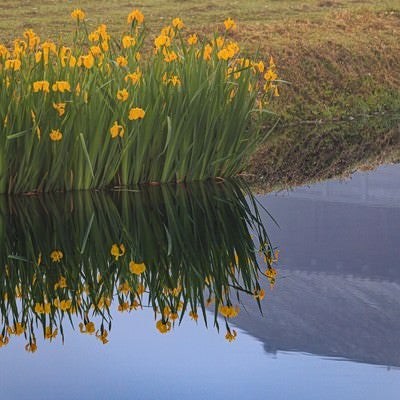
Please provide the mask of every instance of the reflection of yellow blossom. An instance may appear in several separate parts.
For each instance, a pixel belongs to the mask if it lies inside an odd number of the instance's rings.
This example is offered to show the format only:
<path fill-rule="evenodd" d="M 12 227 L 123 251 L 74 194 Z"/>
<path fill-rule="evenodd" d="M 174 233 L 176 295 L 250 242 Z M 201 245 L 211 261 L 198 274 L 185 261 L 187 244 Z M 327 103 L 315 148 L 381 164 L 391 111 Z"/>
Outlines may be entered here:
<path fill-rule="evenodd" d="M 118 246 L 117 244 L 113 244 L 111 250 L 111 255 L 115 257 L 116 260 L 119 260 L 117 259 L 125 254 L 125 246 L 122 244 L 121 244 Z"/>
<path fill-rule="evenodd" d="M 51 328 L 52 327 L 46 327 L 45 332 L 45 339 L 49 339 L 50 341 L 58 335 L 58 331 L 57 327 L 53 332 Z"/>
<path fill-rule="evenodd" d="M 39 314 L 49 314 L 51 310 L 51 304 L 49 303 L 36 303 L 34 309 L 35 312 Z"/>
<path fill-rule="evenodd" d="M 129 303 L 127 302 L 123 302 L 118 305 L 118 311 L 123 312 L 129 310 Z"/>
<path fill-rule="evenodd" d="M 37 347 L 36 340 L 33 338 L 30 342 L 26 344 L 25 349 L 28 353 L 29 352 L 33 353 L 37 351 Z"/>
<path fill-rule="evenodd" d="M 146 267 L 144 263 L 136 263 L 133 261 L 132 260 L 129 264 L 129 268 L 131 272 L 132 273 L 138 275 L 139 275 L 145 271 L 146 269 Z"/>
<path fill-rule="evenodd" d="M 260 288 L 262 289 L 257 290 L 257 288 L 254 293 L 254 298 L 256 299 L 263 300 L 265 296 L 265 292 L 264 289 Z"/>
<path fill-rule="evenodd" d="M 237 336 L 237 332 L 234 330 L 231 331 L 233 332 L 228 331 L 225 336 L 226 339 L 230 342 L 231 342 L 236 339 Z"/>
<path fill-rule="evenodd" d="M 98 338 L 103 344 L 107 344 L 109 342 L 107 338 L 108 336 L 108 332 L 107 330 L 103 330 L 103 332 L 99 333 L 99 331 L 96 332 L 96 338 Z"/>
<path fill-rule="evenodd" d="M 0 334 L 0 348 L 8 344 L 9 342 L 9 338 L 6 336 L 2 336 L 4 335 Z"/>
<path fill-rule="evenodd" d="M 168 322 L 162 322 L 164 321 L 160 320 L 156 322 L 156 327 L 160 333 L 164 334 L 169 332 L 171 329 L 171 322 L 167 321 Z"/>
<path fill-rule="evenodd" d="M 15 327 L 8 327 L 7 330 L 10 335 L 14 335 L 19 336 L 23 333 L 25 332 L 25 326 L 18 322 L 16 322 L 14 326 Z"/>
<path fill-rule="evenodd" d="M 79 328 L 81 333 L 88 334 L 93 334 L 95 331 L 95 326 L 93 322 L 88 322 L 84 324 L 82 322 L 80 323 L 79 324 Z"/>
<path fill-rule="evenodd" d="M 62 311 L 68 311 L 71 307 L 72 303 L 71 299 L 63 300 L 60 301 L 57 297 L 53 302 L 54 306 L 61 310 Z"/>
<path fill-rule="evenodd" d="M 128 282 L 124 281 L 126 282 L 120 284 L 118 287 L 118 292 L 125 294 L 126 294 L 130 293 L 131 289 L 131 288 Z"/>
<path fill-rule="evenodd" d="M 62 276 L 58 279 L 60 280 L 54 285 L 54 290 L 58 289 L 59 288 L 66 288 L 67 286 L 66 278 Z"/>
<path fill-rule="evenodd" d="M 189 315 L 191 318 L 192 319 L 195 321 L 199 320 L 198 319 L 198 315 L 197 312 L 193 311 L 191 311 L 190 310 Z"/>
<path fill-rule="evenodd" d="M 233 318 L 237 316 L 239 314 L 240 310 L 238 306 L 234 307 L 235 306 L 231 306 L 225 305 L 226 306 L 220 305 L 219 308 L 219 312 L 225 317 L 229 318 Z"/>

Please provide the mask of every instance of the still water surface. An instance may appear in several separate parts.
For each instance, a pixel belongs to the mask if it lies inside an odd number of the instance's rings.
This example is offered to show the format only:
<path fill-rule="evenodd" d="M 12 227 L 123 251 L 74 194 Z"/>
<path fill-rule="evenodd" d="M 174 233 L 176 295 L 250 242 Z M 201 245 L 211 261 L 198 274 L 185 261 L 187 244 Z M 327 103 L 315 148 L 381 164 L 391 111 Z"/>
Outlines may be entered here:
<path fill-rule="evenodd" d="M 148 308 L 130 313 L 120 313 L 111 304 L 112 324 L 108 343 L 104 345 L 92 335 L 83 335 L 64 322 L 64 346 L 58 336 L 51 344 L 37 335 L 38 350 L 32 355 L 25 351 L 26 338 L 13 337 L 9 344 L 0 348 L 0 358 L 3 368 L 0 378 L 0 399 L 39 399 L 157 399 L 161 398 L 224 399 L 241 399 L 255 397 L 281 399 L 398 399 L 400 392 L 400 245 L 400 170 L 399 166 L 385 166 L 373 172 L 357 173 L 349 180 L 326 182 L 257 198 L 279 224 L 279 229 L 264 212 L 262 218 L 271 241 L 281 251 L 278 263 L 273 265 L 279 273 L 273 290 L 267 290 L 262 304 L 263 316 L 252 296 L 241 297 L 240 314 L 229 323 L 237 332 L 237 339 L 229 343 L 225 338 L 224 323 L 219 315 L 220 333 L 212 326 L 214 312 L 212 307 L 206 310 L 209 326 L 207 330 L 200 316 L 198 323 L 187 317 L 164 336 L 155 329 L 154 311 Z M 260 277 L 261 287 L 270 288 L 266 277 Z M 232 238 L 224 244 L 237 248 L 238 244 Z M 231 229 L 237 231 L 242 228 L 227 220 Z M 217 253 L 213 248 L 213 263 Z"/>

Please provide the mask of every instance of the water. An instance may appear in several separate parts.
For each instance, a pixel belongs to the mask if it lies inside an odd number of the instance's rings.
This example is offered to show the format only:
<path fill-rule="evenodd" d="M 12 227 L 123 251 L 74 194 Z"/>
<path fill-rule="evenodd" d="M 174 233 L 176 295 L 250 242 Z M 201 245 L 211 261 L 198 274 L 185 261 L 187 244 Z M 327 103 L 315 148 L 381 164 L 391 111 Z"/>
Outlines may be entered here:
<path fill-rule="evenodd" d="M 138 206 L 138 197 L 132 202 L 116 198 L 100 200 L 113 211 L 101 212 L 109 223 L 102 222 L 97 211 L 91 225 L 92 215 L 99 205 L 97 199 L 57 202 L 58 215 L 47 218 L 30 210 L 31 223 L 27 222 L 27 215 L 16 224 L 15 214 L 2 225 L 12 237 L 6 248 L 9 256 L 11 248 L 14 258 L 8 259 L 20 271 L 29 272 L 16 257 L 28 253 L 27 238 L 42 250 L 42 262 L 50 264 L 45 254 L 53 248 L 66 247 L 66 235 L 69 239 L 71 254 L 64 253 L 64 259 L 76 260 L 75 248 L 82 250 L 84 238 L 88 236 L 84 251 L 99 264 L 102 260 L 125 277 L 123 255 L 116 265 L 110 254 L 110 244 L 130 243 L 129 251 L 147 255 L 146 259 L 163 265 L 181 240 L 181 253 L 172 255 L 176 264 L 183 265 L 172 271 L 182 277 L 186 270 L 199 271 L 196 261 L 212 260 L 205 274 L 214 274 L 212 289 L 218 292 L 235 279 L 235 275 L 225 273 L 224 263 L 235 262 L 234 249 L 240 249 L 237 271 L 249 277 L 248 290 L 258 283 L 267 290 L 262 305 L 263 316 L 253 296 L 240 294 L 240 315 L 229 320 L 230 329 L 238 331 L 236 340 L 228 343 L 223 318 L 219 315 L 220 333 L 213 327 L 214 313 L 213 305 L 205 311 L 209 328 L 205 328 L 200 308 L 199 290 L 191 298 L 197 300 L 199 318 L 197 323 L 186 315 L 181 324 L 162 336 L 156 328 L 153 308 L 121 313 L 117 311 L 118 301 L 109 306 L 113 324 L 105 346 L 92 335 L 80 334 L 78 326 L 74 331 L 65 316 L 63 320 L 65 344 L 61 344 L 60 334 L 50 344 L 35 329 L 38 349 L 33 355 L 25 351 L 26 338 L 13 336 L 9 343 L 0 349 L 3 370 L 0 376 L 0 395 L 2 399 L 82 398 L 95 399 L 151 399 L 155 398 L 236 399 L 256 397 L 280 399 L 397 399 L 400 391 L 400 296 L 399 239 L 400 209 L 399 166 L 385 166 L 373 172 L 355 174 L 351 180 L 327 182 L 286 192 L 259 197 L 261 203 L 279 223 L 279 229 L 259 207 L 270 241 L 281 250 L 278 263 L 271 265 L 279 271 L 272 291 L 268 279 L 260 275 L 256 281 L 247 258 L 249 249 L 246 229 L 236 219 L 250 218 L 256 225 L 258 218 L 241 209 L 243 205 L 234 189 L 222 195 L 214 188 L 207 188 L 211 196 L 194 191 L 198 202 L 192 203 L 180 192 L 180 201 L 185 201 L 185 207 L 165 193 L 147 197 L 145 203 L 152 209 L 148 213 Z M 150 285 L 152 273 L 161 281 L 166 277 L 149 263 L 146 278 Z M 205 239 L 213 232 L 205 230 L 215 219 L 218 231 L 210 242 Z M 20 206 L 8 204 L 2 211 L 5 216 Z M 214 199 L 222 196 L 223 204 L 234 203 L 234 208 L 221 207 Z M 266 265 L 257 253 L 256 262 L 264 272 Z M 123 232 L 121 225 L 131 231 L 130 242 Z M 152 233 L 143 234 L 144 226 L 152 225 Z M 202 233 L 196 237 L 191 220 Z M 146 250 L 143 243 L 151 239 L 154 243 Z M 195 239 L 199 244 L 182 253 Z M 75 211 L 63 216 L 68 204 Z M 91 269 L 80 267 L 88 279 Z M 240 245 L 237 232 L 241 235 L 247 246 Z M 37 226 L 41 219 L 47 228 L 42 230 Z M 158 209 L 163 217 L 151 219 Z M 30 234 L 19 230 L 27 225 Z M 173 228 L 172 221 L 179 221 L 179 227 Z M 42 242 L 54 241 L 47 248 Z M 235 283 L 246 286 L 242 278 Z M 235 293 L 231 292 L 231 300 L 235 304 Z M 132 235 L 135 226 L 141 227 Z M 124 218 L 130 214 L 129 224 Z M 168 227 L 169 238 L 163 226 Z"/>

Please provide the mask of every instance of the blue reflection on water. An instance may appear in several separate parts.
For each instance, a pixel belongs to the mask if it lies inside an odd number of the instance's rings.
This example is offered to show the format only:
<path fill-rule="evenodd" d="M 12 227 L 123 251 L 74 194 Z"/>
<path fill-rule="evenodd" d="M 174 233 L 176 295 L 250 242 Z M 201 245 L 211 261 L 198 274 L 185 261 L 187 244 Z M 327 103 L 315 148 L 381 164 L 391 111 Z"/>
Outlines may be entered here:
<path fill-rule="evenodd" d="M 390 370 L 380 367 L 344 361 L 334 361 L 299 353 L 278 353 L 273 357 L 267 355 L 258 341 L 240 331 L 236 342 L 229 343 L 214 331 L 200 328 L 192 321 L 188 321 L 168 335 L 161 336 L 155 329 L 153 315 L 148 311 L 140 311 L 130 315 L 115 314 L 113 329 L 110 336 L 110 343 L 104 346 L 93 337 L 67 331 L 65 347 L 55 343 L 39 347 L 37 354 L 29 355 L 23 350 L 23 341 L 14 340 L 1 355 L 3 367 L 0 393 L 2 399 L 81 399 L 157 399 L 161 398 L 222 399 L 239 399 L 256 397 L 279 399 L 338 399 L 397 399 L 400 388 L 400 371 L 395 369 Z"/>

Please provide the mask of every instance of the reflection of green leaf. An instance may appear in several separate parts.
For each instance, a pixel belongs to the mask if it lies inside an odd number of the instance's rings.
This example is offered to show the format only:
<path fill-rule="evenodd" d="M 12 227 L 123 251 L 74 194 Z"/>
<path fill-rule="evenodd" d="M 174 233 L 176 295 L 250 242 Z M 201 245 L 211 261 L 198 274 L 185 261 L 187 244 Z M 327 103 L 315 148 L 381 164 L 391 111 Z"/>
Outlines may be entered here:
<path fill-rule="evenodd" d="M 30 261 L 24 257 L 15 255 L 8 255 L 8 257 L 6 258 L 11 259 L 26 262 L 24 263 L 28 263 Z"/>
<path fill-rule="evenodd" d="M 80 253 L 83 254 L 85 249 L 86 245 L 90 232 L 93 222 L 95 216 L 94 213 L 93 213 L 88 225 L 88 228 L 85 234 L 82 244 Z"/>
<path fill-rule="evenodd" d="M 4 206 L 0 203 L 0 222 L 3 248 L 0 252 L 0 263 L 8 266 L 8 270 L 0 269 L 0 308 L 4 327 L 16 321 L 22 321 L 33 336 L 35 326 L 58 328 L 62 337 L 64 318 L 76 326 L 76 317 L 85 325 L 95 319 L 101 321 L 101 332 L 111 323 L 111 311 L 107 301 L 113 302 L 123 308 L 151 307 L 162 312 L 169 311 L 162 318 L 168 320 L 177 312 L 177 324 L 181 322 L 186 312 L 201 313 L 207 326 L 206 300 L 210 298 L 214 301 L 213 323 L 218 330 L 218 307 L 240 301 L 239 293 L 252 296 L 259 285 L 258 244 L 253 242 L 250 231 L 267 251 L 271 250 L 269 239 L 263 226 L 257 205 L 248 188 L 234 181 L 222 183 L 210 182 L 204 184 L 161 186 L 135 191 L 55 194 L 41 197 L 20 197 L 4 199 L 8 204 Z M 35 305 L 51 302 L 51 311 L 48 315 L 35 312 Z M 145 269 L 139 276 L 130 270 L 130 262 L 145 264 Z M 59 260 L 53 261 L 50 254 L 59 250 L 63 255 Z M 15 289 L 19 285 L 22 289 L 22 309 Z M 62 300 L 66 309 L 56 308 L 55 299 L 60 308 Z M 115 253 L 110 252 L 113 245 L 119 250 Z M 9 302 L 3 301 L 6 292 Z M 71 300 L 70 307 L 65 305 L 67 300 Z"/>

